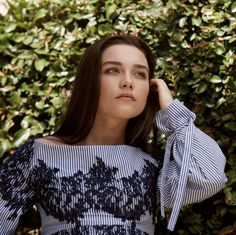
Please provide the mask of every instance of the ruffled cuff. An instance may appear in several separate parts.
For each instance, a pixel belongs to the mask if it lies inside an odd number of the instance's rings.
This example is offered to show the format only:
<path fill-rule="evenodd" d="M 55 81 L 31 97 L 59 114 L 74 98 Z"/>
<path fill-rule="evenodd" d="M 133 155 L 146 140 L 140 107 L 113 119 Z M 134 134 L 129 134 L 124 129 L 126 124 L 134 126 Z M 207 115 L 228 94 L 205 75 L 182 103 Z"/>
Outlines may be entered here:
<path fill-rule="evenodd" d="M 173 205 L 169 222 L 167 228 L 172 231 L 174 230 L 180 210 L 181 209 L 188 178 L 190 159 L 192 150 L 194 131 L 194 126 L 193 121 L 195 120 L 196 116 L 179 101 L 175 99 L 168 107 L 158 112 L 156 120 L 158 128 L 167 136 L 167 141 L 162 172 L 160 193 L 161 193 L 160 203 L 161 205 L 161 213 L 163 217 L 165 216 L 164 207 L 165 196 L 164 194 L 166 182 L 168 177 L 170 158 L 173 144 L 178 138 L 177 136 L 179 131 L 184 128 L 185 132 L 183 142 L 184 147 L 182 155 L 181 157 L 182 161 L 179 178 L 179 181 L 176 190 Z"/>
<path fill-rule="evenodd" d="M 175 131 L 184 126 L 188 126 L 189 123 L 194 121 L 196 117 L 196 115 L 192 112 L 179 101 L 180 100 L 175 99 L 167 108 L 160 110 L 157 114 L 156 120 L 157 126 L 166 136 L 168 136 L 174 133 Z"/>

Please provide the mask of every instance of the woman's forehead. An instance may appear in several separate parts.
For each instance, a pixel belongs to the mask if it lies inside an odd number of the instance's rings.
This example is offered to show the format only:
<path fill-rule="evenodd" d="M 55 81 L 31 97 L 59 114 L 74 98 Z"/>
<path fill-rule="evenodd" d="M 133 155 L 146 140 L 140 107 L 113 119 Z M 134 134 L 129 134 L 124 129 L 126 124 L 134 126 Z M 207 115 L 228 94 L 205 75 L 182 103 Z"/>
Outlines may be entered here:
<path fill-rule="evenodd" d="M 146 58 L 144 54 L 141 50 L 136 47 L 131 45 L 121 44 L 116 44 L 118 45 L 113 45 L 105 49 L 102 54 L 102 63 L 104 63 L 107 61 L 115 61 L 119 62 L 123 64 L 124 63 L 141 64 L 148 67 L 148 63 Z"/>

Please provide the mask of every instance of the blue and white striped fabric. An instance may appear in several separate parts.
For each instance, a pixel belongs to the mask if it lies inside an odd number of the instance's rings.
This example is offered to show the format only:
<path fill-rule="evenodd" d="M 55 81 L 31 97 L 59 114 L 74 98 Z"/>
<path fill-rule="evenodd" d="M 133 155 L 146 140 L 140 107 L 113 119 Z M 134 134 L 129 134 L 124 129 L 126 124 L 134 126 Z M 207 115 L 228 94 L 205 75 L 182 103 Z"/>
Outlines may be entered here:
<path fill-rule="evenodd" d="M 159 186 L 161 194 L 161 212 L 164 217 L 164 205 L 169 208 L 173 208 L 168 226 L 169 231 L 174 229 L 181 207 L 184 205 L 196 202 L 201 201 L 213 195 L 223 187 L 227 179 L 224 173 L 224 169 L 226 161 L 222 151 L 214 140 L 194 126 L 195 114 L 191 112 L 177 100 L 174 100 L 169 107 L 160 111 L 157 116 L 157 125 L 162 132 L 168 137 L 167 142 L 163 166 L 161 180 L 159 180 Z M 171 151 L 173 155 L 174 160 L 169 162 Z"/>
<path fill-rule="evenodd" d="M 167 137 L 167 142 L 163 168 L 159 173 L 159 162 L 145 153 L 141 149 L 125 145 L 105 145 L 75 146 L 48 144 L 37 140 L 29 140 L 14 153 L 0 168 L 0 235 L 14 234 L 20 215 L 34 204 L 38 207 L 42 222 L 42 235 L 52 234 L 57 235 L 73 234 L 90 235 L 100 234 L 109 235 L 115 234 L 154 235 L 154 227 L 153 223 L 156 205 L 160 202 L 162 215 L 164 216 L 164 207 L 172 208 L 168 229 L 173 230 L 180 210 L 183 205 L 200 201 L 213 195 L 223 188 L 227 179 L 224 173 L 225 157 L 215 141 L 194 126 L 195 115 L 191 112 L 176 99 L 171 105 L 157 114 L 157 125 Z M 158 195 L 157 190 L 160 190 L 160 201 Z M 170 160 L 170 155 L 173 155 L 173 160 Z"/>

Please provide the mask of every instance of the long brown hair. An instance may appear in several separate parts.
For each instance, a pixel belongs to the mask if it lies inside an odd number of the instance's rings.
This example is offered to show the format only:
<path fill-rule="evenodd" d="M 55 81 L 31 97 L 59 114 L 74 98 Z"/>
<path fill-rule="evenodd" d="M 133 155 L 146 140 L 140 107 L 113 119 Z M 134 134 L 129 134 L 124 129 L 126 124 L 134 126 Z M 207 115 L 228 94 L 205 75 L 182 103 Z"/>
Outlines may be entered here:
<path fill-rule="evenodd" d="M 105 49 L 113 45 L 120 44 L 124 44 L 134 46 L 144 53 L 148 63 L 149 69 L 149 79 L 154 77 L 155 61 L 151 50 L 145 42 L 140 38 L 132 35 L 122 34 L 123 35 L 108 36 L 94 43 L 94 44 L 87 48 L 81 59 L 77 69 L 76 76 L 73 86 L 72 94 L 69 101 L 67 109 L 62 120 L 60 128 L 53 134 L 67 144 L 75 144 L 85 139 L 89 134 L 92 128 L 95 119 L 100 95 L 100 85 L 101 63 L 102 54 Z M 158 103 L 157 96 L 154 91 L 150 89 L 145 108 L 143 112 L 136 117 L 129 120 L 126 130 L 126 144 L 141 148 L 145 151 L 147 151 L 149 133 L 152 131 L 156 113 L 158 109 Z"/>

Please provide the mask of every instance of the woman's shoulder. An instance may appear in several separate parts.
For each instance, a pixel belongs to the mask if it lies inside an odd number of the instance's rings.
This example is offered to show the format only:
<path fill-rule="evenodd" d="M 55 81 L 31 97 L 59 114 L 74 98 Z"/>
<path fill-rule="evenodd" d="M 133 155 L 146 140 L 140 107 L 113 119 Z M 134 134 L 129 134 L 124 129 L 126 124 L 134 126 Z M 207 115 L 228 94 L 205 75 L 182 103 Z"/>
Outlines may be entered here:
<path fill-rule="evenodd" d="M 44 137 L 36 138 L 35 141 L 40 143 L 54 145 L 64 145 L 66 144 L 62 142 L 58 137 L 54 136 L 46 136 Z"/>

